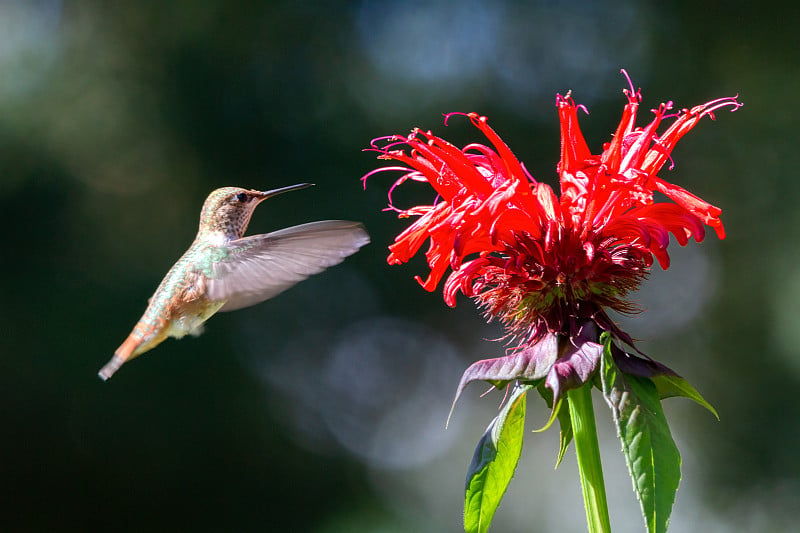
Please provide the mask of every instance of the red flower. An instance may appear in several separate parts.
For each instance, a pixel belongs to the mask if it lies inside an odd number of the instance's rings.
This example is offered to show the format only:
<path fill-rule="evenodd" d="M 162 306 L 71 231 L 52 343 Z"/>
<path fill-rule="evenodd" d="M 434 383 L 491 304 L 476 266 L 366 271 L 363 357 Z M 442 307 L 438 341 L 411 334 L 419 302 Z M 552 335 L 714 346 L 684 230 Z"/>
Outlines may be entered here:
<path fill-rule="evenodd" d="M 408 137 L 390 136 L 371 141 L 379 159 L 398 161 L 400 165 L 375 169 L 362 179 L 387 170 L 403 172 L 389 191 L 389 207 L 398 211 L 400 217 L 418 217 L 390 246 L 389 264 L 406 263 L 430 240 L 426 258 L 431 271 L 425 280 L 416 277 L 426 290 L 433 291 L 450 269 L 443 291 L 445 302 L 452 307 L 459 291 L 477 301 L 489 319 L 498 318 L 518 344 L 503 356 L 472 363 L 461 376 L 453 407 L 468 383 L 483 381 L 508 392 L 504 406 L 480 440 L 466 478 L 465 527 L 475 527 L 491 516 L 517 462 L 525 415 L 520 399 L 535 389 L 553 410 L 543 430 L 557 419 L 561 427 L 558 463 L 574 434 L 590 526 L 603 529 L 605 503 L 592 511 L 589 499 L 592 494 L 604 497 L 603 484 L 585 481 L 601 472 L 593 455 L 598 455 L 590 390 L 597 385 L 610 407 L 648 527 L 665 529 L 678 481 L 680 458 L 657 400 L 673 396 L 687 397 L 717 413 L 688 382 L 666 366 L 640 354 L 625 352 L 618 341 L 632 345 L 632 340 L 609 319 L 607 309 L 628 312 L 635 310 L 627 298 L 648 274 L 655 258 L 665 270 L 669 265 L 668 245 L 671 233 L 680 244 L 705 238 L 705 225 L 714 229 L 720 239 L 725 237 L 719 209 L 658 176 L 679 139 L 707 116 L 722 108 L 739 109 L 738 97 L 723 98 L 669 115 L 673 103 L 660 104 L 649 124 L 639 129 L 635 125 L 641 94 L 630 87 L 619 126 L 600 154 L 592 154 L 578 126 L 578 108 L 569 95 L 556 97 L 561 130 L 560 195 L 533 179 L 483 116 L 472 113 L 466 115 L 490 142 L 460 148 L 431 133 L 415 129 Z M 431 205 L 419 205 L 406 210 L 393 208 L 393 188 L 409 180 L 429 183 L 439 195 Z M 501 460 L 508 475 L 495 476 L 489 487 L 486 472 Z M 644 501 L 657 484 L 662 496 L 657 506 Z M 484 508 L 486 494 L 493 494 L 497 499 Z M 514 411 L 514 424 L 506 424 Z"/>
<path fill-rule="evenodd" d="M 428 239 L 431 243 L 426 255 L 431 270 L 426 280 L 417 278 L 426 290 L 433 291 L 448 270 L 452 270 L 444 285 L 444 300 L 453 307 L 458 290 L 478 301 L 490 318 L 497 317 L 521 343 L 529 347 L 549 333 L 576 336 L 587 320 L 620 335 L 604 312 L 605 307 L 628 313 L 635 309 L 625 298 L 646 276 L 655 256 L 664 270 L 669 267 L 668 245 L 670 232 L 682 246 L 692 237 L 699 242 L 705 237 L 705 225 L 713 227 L 720 239 L 725 237 L 719 209 L 658 176 L 678 140 L 700 121 L 722 107 L 740 108 L 737 97 L 723 98 L 670 115 L 671 101 L 653 110 L 654 119 L 642 129 L 634 126 L 641 95 L 630 86 L 619 127 L 599 155 L 592 155 L 580 130 L 577 116 L 578 108 L 569 94 L 556 98 L 561 128 L 560 197 L 546 184 L 535 181 L 484 118 L 474 113 L 466 114 L 492 145 L 472 144 L 459 148 L 429 132 L 416 129 L 407 137 L 393 136 L 376 139 L 371 144 L 379 159 L 396 160 L 404 165 L 376 169 L 363 178 L 385 171 L 404 172 L 391 189 L 408 180 L 428 182 L 440 196 L 432 205 L 422 205 L 398 212 L 400 217 L 419 216 L 390 246 L 389 264 L 406 263 Z M 666 119 L 675 119 L 662 134 L 656 132 Z M 656 190 L 671 201 L 655 201 Z"/>

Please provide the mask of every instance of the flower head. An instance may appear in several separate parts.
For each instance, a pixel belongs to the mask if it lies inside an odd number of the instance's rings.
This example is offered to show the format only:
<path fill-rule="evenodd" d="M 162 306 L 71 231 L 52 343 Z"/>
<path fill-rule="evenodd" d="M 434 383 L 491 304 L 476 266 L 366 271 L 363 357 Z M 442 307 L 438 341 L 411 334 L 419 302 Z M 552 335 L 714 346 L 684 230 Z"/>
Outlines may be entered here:
<path fill-rule="evenodd" d="M 688 398 L 717 413 L 688 382 L 660 362 L 623 351 L 615 341 L 634 344 L 608 317 L 607 310 L 634 312 L 628 297 L 647 275 L 654 261 L 668 269 L 670 233 L 680 245 L 705 239 L 705 227 L 712 227 L 720 239 L 725 238 L 720 209 L 659 176 L 677 142 L 705 117 L 722 108 L 739 109 L 738 97 L 723 98 L 672 114 L 671 101 L 652 110 L 652 120 L 642 128 L 635 125 L 642 95 L 630 85 L 619 126 L 598 155 L 591 152 L 580 130 L 577 106 L 568 93 L 556 99 L 561 130 L 560 194 L 556 195 L 549 185 L 535 181 L 482 115 L 465 114 L 488 140 L 488 144 L 470 144 L 460 148 L 428 131 L 413 130 L 409 136 L 385 136 L 371 142 L 380 159 L 396 161 L 400 164 L 376 169 L 363 178 L 389 170 L 403 173 L 389 190 L 389 208 L 398 211 L 401 218 L 418 217 L 390 246 L 389 264 L 406 263 L 429 240 L 426 256 L 430 271 L 426 279 L 416 278 L 426 290 L 433 291 L 444 277 L 444 302 L 454 307 L 458 291 L 476 300 L 490 319 L 498 318 L 517 345 L 504 356 L 475 362 L 464 371 L 456 393 L 456 401 L 468 383 L 480 380 L 499 388 L 508 387 L 505 403 L 480 440 L 466 477 L 465 529 L 473 530 L 490 521 L 519 457 L 525 414 L 522 398 L 534 389 L 553 408 L 545 429 L 557 419 L 561 428 L 559 462 L 574 435 L 591 530 L 609 529 L 601 501 L 605 499 L 596 440 L 590 388 L 598 386 L 611 410 L 649 530 L 666 530 L 680 472 L 680 458 L 657 401 L 674 395 Z M 392 191 L 406 181 L 427 182 L 438 193 L 433 203 L 399 210 L 393 206 Z M 487 482 L 488 471 L 497 463 L 503 472 Z M 652 495 L 658 485 L 659 505 L 652 505 Z"/>
<path fill-rule="evenodd" d="M 449 270 L 444 286 L 444 301 L 453 307 L 457 291 L 475 299 L 490 318 L 499 318 L 520 344 L 531 345 L 549 333 L 575 336 L 587 319 L 619 335 L 604 309 L 630 312 L 636 309 L 626 298 L 646 276 L 655 258 L 665 270 L 669 265 L 668 246 L 670 232 L 682 246 L 691 238 L 702 242 L 707 225 L 724 239 L 721 210 L 658 176 L 678 140 L 706 116 L 713 119 L 716 109 L 741 106 L 736 97 L 724 98 L 671 114 L 672 102 L 658 106 L 650 123 L 641 128 L 634 125 L 642 96 L 630 86 L 619 127 L 597 156 L 591 152 L 579 128 L 578 109 L 570 94 L 556 98 L 561 129 L 560 197 L 547 184 L 535 181 L 483 116 L 473 113 L 465 114 L 491 144 L 472 144 L 459 148 L 432 133 L 415 129 L 408 137 L 392 136 L 373 140 L 371 149 L 379 153 L 379 159 L 400 161 L 401 165 L 376 169 L 363 178 L 384 171 L 399 171 L 403 173 L 389 192 L 390 208 L 398 210 L 400 217 L 419 216 L 390 246 L 389 264 L 405 263 L 429 240 L 426 256 L 431 271 L 425 280 L 417 278 L 426 290 L 433 291 Z M 399 210 L 392 205 L 391 190 L 408 180 L 429 183 L 439 195 L 435 203 Z M 667 119 L 673 122 L 660 134 L 659 129 Z M 656 201 L 655 192 L 661 193 L 666 201 Z"/>

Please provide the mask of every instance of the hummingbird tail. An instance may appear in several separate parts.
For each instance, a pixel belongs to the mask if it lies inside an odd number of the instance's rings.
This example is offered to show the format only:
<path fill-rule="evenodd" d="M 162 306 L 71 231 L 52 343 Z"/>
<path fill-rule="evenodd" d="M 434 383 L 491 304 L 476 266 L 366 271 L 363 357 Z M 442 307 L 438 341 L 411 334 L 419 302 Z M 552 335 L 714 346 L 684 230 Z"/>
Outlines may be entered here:
<path fill-rule="evenodd" d="M 107 364 L 103 366 L 99 372 L 98 371 L 98 376 L 104 381 L 108 380 L 124 363 L 126 361 L 121 357 L 119 355 L 115 354 Z"/>
<path fill-rule="evenodd" d="M 137 346 L 141 343 L 141 339 L 137 338 L 132 335 L 130 335 L 116 351 L 107 364 L 102 367 L 98 373 L 98 376 L 104 381 L 108 380 L 128 359 L 130 359 Z"/>

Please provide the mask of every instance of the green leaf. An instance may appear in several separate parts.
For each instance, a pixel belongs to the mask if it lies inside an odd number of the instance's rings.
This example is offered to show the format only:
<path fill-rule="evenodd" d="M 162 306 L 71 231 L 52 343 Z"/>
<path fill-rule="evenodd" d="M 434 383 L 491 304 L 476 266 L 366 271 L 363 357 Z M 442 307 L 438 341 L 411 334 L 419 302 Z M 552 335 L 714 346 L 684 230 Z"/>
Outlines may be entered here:
<path fill-rule="evenodd" d="M 559 451 L 555 467 L 558 468 L 564 456 L 573 437 L 573 431 L 571 422 L 568 397 L 563 399 L 563 404 L 558 414 L 558 418 L 560 426 L 559 445 Z"/>
<path fill-rule="evenodd" d="M 557 418 L 561 410 L 562 403 L 565 398 L 560 398 L 554 407 L 551 407 L 551 414 L 549 418 L 545 424 L 541 427 L 533 430 L 533 432 L 539 433 L 547 430 L 553 423 Z"/>
<path fill-rule="evenodd" d="M 658 376 L 654 376 L 652 379 L 658 391 L 660 398 L 679 397 L 687 398 L 694 401 L 709 411 L 719 420 L 719 416 L 715 408 L 705 400 L 695 388 L 680 376 L 672 374 L 663 374 Z"/>
<path fill-rule="evenodd" d="M 719 420 L 718 412 L 702 397 L 698 391 L 683 378 L 666 366 L 650 359 L 644 359 L 632 354 L 624 352 L 612 343 L 612 335 L 605 331 L 600 338 L 603 344 L 611 343 L 611 351 L 616 369 L 628 376 L 634 376 L 651 379 L 656 386 L 661 399 L 672 397 L 684 397 L 694 401 L 709 411 Z"/>
<path fill-rule="evenodd" d="M 490 423 L 478 444 L 467 474 L 464 514 L 464 528 L 467 533 L 482 533 L 487 532 L 495 512 L 513 476 L 521 453 L 526 409 L 526 395 L 532 385 L 516 385 L 497 417 Z"/>
<path fill-rule="evenodd" d="M 537 431 L 543 431 L 548 428 L 553 423 L 554 417 L 558 419 L 560 427 L 559 441 L 559 450 L 555 466 L 556 470 L 560 464 L 573 437 L 573 433 L 569 411 L 569 398 L 565 396 L 560 399 L 555 407 L 553 405 L 553 392 L 542 383 L 537 386 L 537 390 L 551 410 L 551 416 L 546 425 Z"/>
<path fill-rule="evenodd" d="M 650 533 L 666 533 L 680 478 L 681 458 L 670 432 L 660 401 L 659 392 L 652 379 L 621 373 L 614 363 L 611 351 L 611 338 L 606 340 L 601 370 L 603 393 L 611 409 L 636 494 L 639 500 L 647 528 Z"/>

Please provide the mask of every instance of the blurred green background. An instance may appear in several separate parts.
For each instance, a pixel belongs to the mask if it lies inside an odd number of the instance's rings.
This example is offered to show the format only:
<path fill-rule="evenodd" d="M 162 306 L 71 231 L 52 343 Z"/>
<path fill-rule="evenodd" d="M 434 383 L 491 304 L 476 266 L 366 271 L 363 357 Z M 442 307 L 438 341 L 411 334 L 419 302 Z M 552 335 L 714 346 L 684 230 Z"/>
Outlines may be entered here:
<path fill-rule="evenodd" d="M 800 264 L 797 168 L 800 73 L 797 4 L 661 2 L 382 2 L 90 2 L 2 0 L 0 4 L 0 225 L 3 237 L 0 327 L 0 528 L 4 531 L 459 531 L 464 474 L 477 440 L 502 397 L 469 388 L 447 432 L 443 425 L 461 371 L 473 360 L 502 354 L 498 326 L 485 324 L 467 299 L 451 310 L 411 279 L 425 271 L 422 259 L 400 268 L 385 264 L 386 246 L 406 223 L 383 211 L 390 176 L 373 177 L 364 192 L 358 179 L 377 163 L 364 149 L 372 137 L 429 128 L 456 142 L 483 141 L 464 119 L 442 126 L 442 112 L 477 111 L 489 120 L 536 178 L 554 184 L 559 142 L 554 94 L 568 91 L 592 113 L 580 118 L 594 152 L 614 131 L 624 103 L 622 66 L 644 93 L 643 112 L 671 98 L 679 109 L 738 92 L 746 107 L 705 121 L 676 148 L 676 170 L 661 175 L 721 207 L 729 238 L 674 249 L 672 269 L 656 272 L 638 296 L 648 312 L 622 321 L 644 350 L 686 376 L 721 413 L 721 423 L 685 399 L 665 404 L 685 463 L 672 531 L 792 531 L 800 496 Z M 229 185 L 268 189 L 311 180 L 317 187 L 270 200 L 257 210 L 249 231 L 260 233 L 310 220 L 344 218 L 364 221 L 374 242 L 345 263 L 258 307 L 214 317 L 203 337 L 166 342 L 102 383 L 95 374 L 129 332 L 164 273 L 193 239 L 202 201 L 213 188 Z M 528 435 L 519 469 L 497 517 L 495 531 L 585 531 L 582 503 L 573 454 L 553 472 L 558 431 Z M 614 531 L 642 531 L 642 522 L 606 408 L 597 403 Z M 400 206 L 431 200 L 431 190 L 408 185 L 395 196 Z M 541 402 L 530 401 L 529 423 L 537 428 L 548 416 Z"/>

